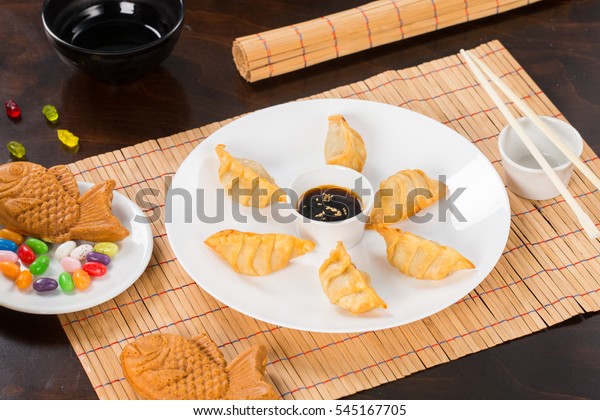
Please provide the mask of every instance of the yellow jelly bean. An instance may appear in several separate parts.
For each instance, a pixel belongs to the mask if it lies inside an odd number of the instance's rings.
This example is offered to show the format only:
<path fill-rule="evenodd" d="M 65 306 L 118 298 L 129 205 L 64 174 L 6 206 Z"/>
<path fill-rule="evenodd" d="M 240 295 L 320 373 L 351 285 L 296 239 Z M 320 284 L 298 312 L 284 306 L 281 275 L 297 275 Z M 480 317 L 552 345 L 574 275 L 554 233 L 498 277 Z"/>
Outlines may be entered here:
<path fill-rule="evenodd" d="M 91 281 L 90 277 L 88 273 L 81 269 L 79 269 L 74 272 L 72 276 L 73 281 L 75 285 L 79 290 L 83 290 L 87 289 L 90 285 Z"/>
<path fill-rule="evenodd" d="M 14 263 L 7 261 L 3 261 L 1 262 L 0 263 L 0 271 L 7 277 L 14 280 L 17 278 L 21 271 L 20 266 L 15 263 Z"/>
<path fill-rule="evenodd" d="M 109 242 L 101 242 L 94 245 L 94 251 L 100 253 L 107 255 L 112 258 L 112 257 L 118 253 L 119 249 L 119 248 L 116 244 Z"/>
<path fill-rule="evenodd" d="M 4 239 L 9 240 L 19 245 L 24 242 L 24 237 L 18 233 L 8 229 L 5 228 L 0 230 L 0 238 Z"/>
<path fill-rule="evenodd" d="M 78 146 L 79 138 L 68 130 L 59 129 L 58 131 L 57 129 L 57 135 L 59 140 L 68 147 L 71 148 Z"/>
<path fill-rule="evenodd" d="M 26 289 L 31 285 L 33 278 L 32 274 L 27 270 L 22 270 L 17 277 L 15 282 L 17 287 L 22 290 Z"/>

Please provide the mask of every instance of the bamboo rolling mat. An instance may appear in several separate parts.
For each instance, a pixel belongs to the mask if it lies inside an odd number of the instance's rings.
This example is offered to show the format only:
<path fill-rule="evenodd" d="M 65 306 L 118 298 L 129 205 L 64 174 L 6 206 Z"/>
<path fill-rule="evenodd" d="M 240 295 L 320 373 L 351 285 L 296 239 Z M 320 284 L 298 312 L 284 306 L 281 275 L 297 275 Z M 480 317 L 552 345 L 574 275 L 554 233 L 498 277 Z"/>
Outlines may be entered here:
<path fill-rule="evenodd" d="M 136 395 L 123 377 L 118 358 L 124 346 L 140 336 L 161 332 L 192 336 L 204 330 L 213 338 L 228 361 L 253 344 L 264 344 L 268 349 L 266 374 L 284 399 L 335 399 L 376 386 L 540 330 L 579 314 L 600 310 L 600 242 L 587 239 L 567 205 L 561 199 L 533 202 L 518 197 L 508 191 L 511 207 L 511 231 L 502 257 L 492 272 L 476 289 L 448 308 L 425 319 L 392 329 L 354 334 L 330 334 L 302 332 L 258 321 L 237 312 L 217 301 L 198 287 L 177 262 L 169 246 L 162 219 L 153 222 L 154 252 L 147 270 L 133 286 L 112 300 L 85 311 L 60 315 L 60 322 L 100 399 L 136 399 Z M 496 137 L 506 122 L 457 56 L 453 55 L 407 69 L 385 72 L 360 82 L 330 90 L 314 97 L 354 98 L 383 102 L 410 109 L 442 122 L 472 141 L 502 175 Z M 164 206 L 165 184 L 196 145 L 231 119 L 182 133 L 86 159 L 70 165 L 78 180 L 94 182 L 113 177 L 118 183 L 118 191 L 133 199 L 140 188 L 157 188 L 161 193 L 149 214 Z M 495 41 L 473 49 L 537 114 L 563 117 L 546 96 L 499 42 Z M 600 196 L 576 171 L 568 188 L 596 223 L 600 219 Z M 586 144 L 582 157 L 596 174 L 600 173 L 600 161 Z"/>

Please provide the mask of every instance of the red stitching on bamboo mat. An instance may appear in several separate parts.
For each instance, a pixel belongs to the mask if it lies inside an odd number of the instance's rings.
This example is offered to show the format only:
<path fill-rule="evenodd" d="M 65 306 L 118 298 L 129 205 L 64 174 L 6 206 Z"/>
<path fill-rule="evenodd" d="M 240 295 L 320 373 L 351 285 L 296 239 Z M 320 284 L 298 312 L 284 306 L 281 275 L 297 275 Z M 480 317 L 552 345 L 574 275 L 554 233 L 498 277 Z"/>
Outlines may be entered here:
<path fill-rule="evenodd" d="M 399 24 L 399 28 L 401 35 L 401 39 L 402 41 L 405 37 L 405 36 L 403 28 L 403 22 L 400 9 L 397 4 L 396 0 L 389 0 L 390 2 L 393 6 L 395 8 Z"/>
<path fill-rule="evenodd" d="M 334 46 L 336 53 L 336 58 L 338 58 L 339 57 L 338 42 L 336 31 L 334 26 L 330 19 L 328 17 L 324 16 L 325 17 L 321 17 L 321 19 L 326 21 L 329 25 L 331 29 L 334 42 Z"/>
<path fill-rule="evenodd" d="M 303 40 L 303 37 L 299 29 L 296 25 L 291 25 L 291 26 L 299 37 L 300 46 L 302 51 L 302 57 L 304 62 L 304 66 L 306 69 L 307 65 L 307 62 L 305 48 Z"/>
<path fill-rule="evenodd" d="M 273 77 L 273 67 L 271 61 L 271 51 L 268 45 L 266 40 L 258 33 L 256 35 L 261 42 L 262 42 L 263 46 L 266 51 L 267 55 L 267 62 L 269 69 L 269 77 Z"/>
<path fill-rule="evenodd" d="M 433 8 L 435 23 L 435 30 L 439 29 L 438 28 L 439 24 L 437 13 L 437 7 L 435 1 L 436 0 L 431 0 L 432 6 L 433 4 Z"/>
<path fill-rule="evenodd" d="M 365 20 L 365 22 L 366 28 L 368 32 L 369 48 L 372 48 L 373 46 L 371 31 L 369 24 L 369 20 L 367 15 L 361 7 L 356 7 L 356 8 L 363 16 Z"/>
<path fill-rule="evenodd" d="M 470 21 L 469 11 L 468 10 L 469 6 L 468 4 L 468 0 L 464 0 L 465 9 L 465 13 L 467 21 L 467 22 Z"/>

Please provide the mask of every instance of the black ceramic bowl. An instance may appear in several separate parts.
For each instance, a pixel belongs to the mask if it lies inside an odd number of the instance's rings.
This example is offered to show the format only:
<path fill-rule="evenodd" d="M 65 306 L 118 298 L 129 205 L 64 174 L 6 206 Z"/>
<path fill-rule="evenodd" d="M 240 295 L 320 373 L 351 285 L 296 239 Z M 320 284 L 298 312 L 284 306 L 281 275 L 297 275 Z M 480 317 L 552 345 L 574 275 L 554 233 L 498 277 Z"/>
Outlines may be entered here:
<path fill-rule="evenodd" d="M 148 71 L 158 66 L 172 51 L 177 41 L 183 24 L 184 12 L 184 0 L 44 0 L 42 12 L 42 21 L 49 40 L 62 60 L 98 80 L 109 83 L 124 83 L 132 81 Z"/>

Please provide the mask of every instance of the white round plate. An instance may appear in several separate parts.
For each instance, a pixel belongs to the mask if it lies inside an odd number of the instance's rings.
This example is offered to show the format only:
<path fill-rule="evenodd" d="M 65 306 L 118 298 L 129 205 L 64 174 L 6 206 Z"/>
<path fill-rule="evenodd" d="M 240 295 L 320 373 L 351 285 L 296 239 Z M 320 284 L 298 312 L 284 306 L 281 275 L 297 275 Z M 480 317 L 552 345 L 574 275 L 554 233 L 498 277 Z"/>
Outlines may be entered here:
<path fill-rule="evenodd" d="M 30 287 L 24 291 L 19 290 L 13 281 L 5 278 L 0 273 L 0 306 L 23 312 L 37 314 L 60 314 L 73 312 L 90 308 L 105 302 L 123 292 L 139 278 L 146 268 L 152 254 L 153 240 L 150 224 L 144 214 L 138 206 L 123 195 L 115 191 L 113 195 L 112 212 L 130 233 L 128 237 L 118 243 L 119 251 L 108 266 L 107 273 L 101 277 L 93 278 L 90 286 L 86 291 L 75 290 L 70 293 L 66 293 L 59 289 L 49 292 L 36 292 Z M 50 277 L 58 280 L 58 276 L 62 271 L 59 261 L 54 258 L 54 251 L 58 245 L 50 245 L 48 255 L 50 259 L 50 266 L 43 275 L 33 277 Z M 94 184 L 78 182 L 80 192 L 85 192 Z M 83 241 L 76 241 L 78 245 L 87 243 Z M 140 222 L 142 217 L 146 222 Z"/>
<path fill-rule="evenodd" d="M 489 274 L 499 259 L 507 240 L 510 223 L 510 209 L 507 195 L 501 179 L 485 156 L 466 139 L 437 121 L 402 108 L 375 102 L 356 100 L 326 99 L 288 103 L 251 113 L 223 127 L 197 146 L 181 165 L 173 180 L 166 210 L 167 235 L 179 262 L 201 287 L 221 302 L 251 317 L 285 327 L 316 332 L 358 332 L 394 327 L 426 317 L 443 309 L 465 296 Z M 345 311 L 329 302 L 321 287 L 317 271 L 329 254 L 314 252 L 292 260 L 284 269 L 264 277 L 250 277 L 235 273 L 228 264 L 202 243 L 208 236 L 225 228 L 262 233 L 295 233 L 293 224 L 277 223 L 270 214 L 270 207 L 261 210 L 268 222 L 252 216 L 253 209 L 242 207 L 239 212 L 248 219 L 245 224 L 233 216 L 231 200 L 226 196 L 221 207 L 222 218 L 212 222 L 200 219 L 198 211 L 208 216 L 217 216 L 219 195 L 218 161 L 214 148 L 222 142 L 232 155 L 258 161 L 269 171 L 280 187 L 285 187 L 301 172 L 324 163 L 323 147 L 328 125 L 328 115 L 342 114 L 351 126 L 362 135 L 367 149 L 367 159 L 363 172 L 373 185 L 402 169 L 423 169 L 432 179 L 444 175 L 451 194 L 458 198 L 452 202 L 461 215 L 442 211 L 437 203 L 411 219 L 400 222 L 395 226 L 455 248 L 476 265 L 476 269 L 457 272 L 440 281 L 418 280 L 404 276 L 387 262 L 385 241 L 375 231 L 367 231 L 360 243 L 348 251 L 359 270 L 370 273 L 373 287 L 389 307 L 356 315 Z M 431 220 L 424 224 L 418 220 L 424 214 L 431 214 Z M 203 198 L 203 205 L 198 205 L 199 198 Z"/>

